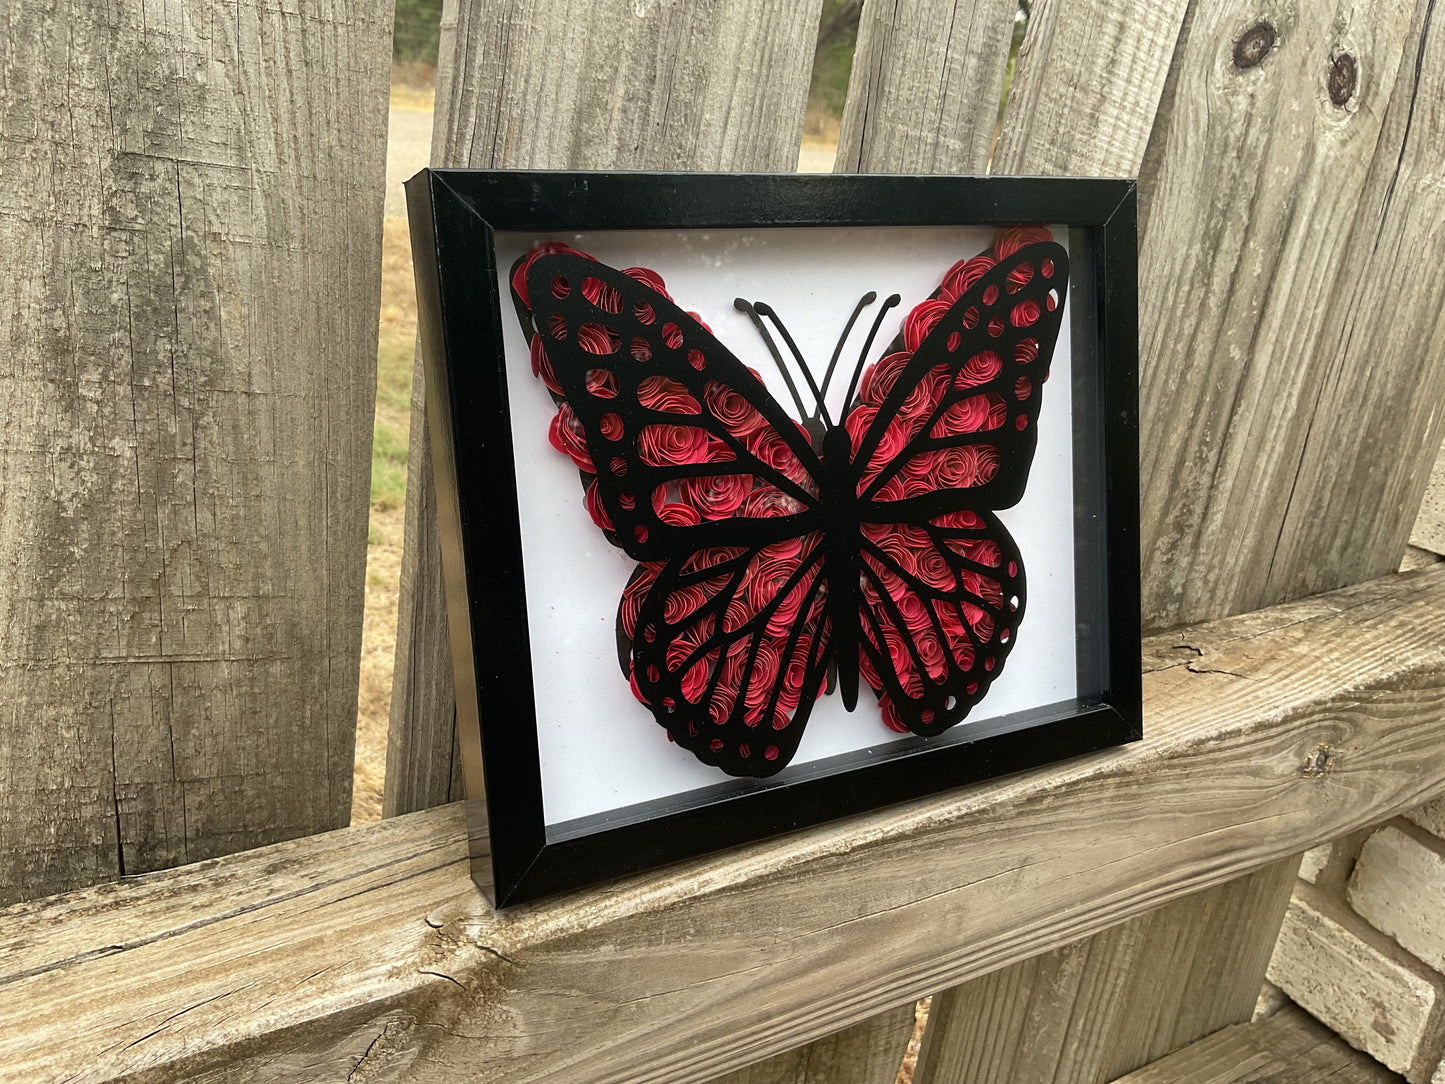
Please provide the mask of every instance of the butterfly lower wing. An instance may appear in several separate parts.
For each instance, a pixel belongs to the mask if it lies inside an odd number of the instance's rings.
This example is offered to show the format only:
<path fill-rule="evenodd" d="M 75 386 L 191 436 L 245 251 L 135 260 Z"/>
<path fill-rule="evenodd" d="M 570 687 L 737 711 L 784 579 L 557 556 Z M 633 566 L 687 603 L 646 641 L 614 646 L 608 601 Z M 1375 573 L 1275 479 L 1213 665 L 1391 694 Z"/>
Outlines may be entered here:
<path fill-rule="evenodd" d="M 921 524 L 864 524 L 860 573 L 860 676 L 878 695 L 885 723 L 892 729 L 926 735 L 937 734 L 961 720 L 984 695 L 1003 669 L 1024 612 L 1025 581 L 1017 546 L 1000 521 L 990 511 L 949 513 Z"/>
<path fill-rule="evenodd" d="M 639 569 L 623 598 L 619 621 L 620 637 L 629 653 L 632 689 L 676 742 L 731 775 L 770 776 L 787 765 L 796 751 L 815 700 L 826 678 L 829 643 L 821 536 L 814 534 L 761 547 L 714 548 Z"/>
<path fill-rule="evenodd" d="M 661 561 L 706 547 L 747 545 L 805 533 L 811 529 L 818 490 L 818 461 L 806 437 L 751 372 L 697 320 L 660 292 L 660 278 L 624 273 L 576 252 L 544 252 L 513 271 L 513 297 L 534 353 L 534 364 L 561 402 L 552 442 L 569 453 L 587 478 L 588 509 L 611 540 L 640 562 Z"/>

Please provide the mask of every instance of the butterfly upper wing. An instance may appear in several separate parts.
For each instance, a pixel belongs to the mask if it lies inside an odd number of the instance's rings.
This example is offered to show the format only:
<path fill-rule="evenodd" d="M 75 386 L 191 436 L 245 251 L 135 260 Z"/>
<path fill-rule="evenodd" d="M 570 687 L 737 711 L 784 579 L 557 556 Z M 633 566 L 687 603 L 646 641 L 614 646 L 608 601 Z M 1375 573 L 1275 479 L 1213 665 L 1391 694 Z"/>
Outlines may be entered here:
<path fill-rule="evenodd" d="M 1016 504 L 1023 494 L 1036 445 L 1038 410 L 1063 312 L 1063 293 L 1068 280 L 1067 253 L 1053 242 L 1031 244 L 996 262 L 947 307 L 888 382 L 872 415 L 865 401 L 851 412 L 845 424 L 854 432 L 859 496 L 875 505 L 864 517 L 914 523 L 956 509 L 1003 509 Z"/>
<path fill-rule="evenodd" d="M 597 476 L 587 495 L 594 515 L 614 542 L 639 561 L 661 561 L 703 548 L 744 545 L 807 533 L 813 526 L 819 462 L 804 434 L 748 369 L 699 322 L 646 282 L 577 253 L 561 252 L 538 256 L 525 271 L 526 302 L 517 294 L 519 312 L 537 350 L 539 344 L 564 404 L 559 414 L 571 437 L 586 447 L 574 460 Z"/>
<path fill-rule="evenodd" d="M 933 735 L 961 720 L 987 691 L 1012 648 L 1024 609 L 1026 583 L 1017 545 L 992 510 L 1013 506 L 1022 496 L 1035 449 L 1041 393 L 1059 330 L 1068 278 L 1067 255 L 1060 246 L 1047 242 L 1028 245 L 995 262 L 953 300 L 936 296 L 917 308 L 933 325 L 907 349 L 890 354 L 864 382 L 862 400 L 848 415 L 863 527 L 859 609 L 861 676 L 878 692 L 886 723 L 895 729 Z"/>
<path fill-rule="evenodd" d="M 821 538 L 817 533 L 818 461 L 806 437 L 761 384 L 704 326 L 663 294 L 661 280 L 650 272 L 623 273 L 575 252 L 543 252 L 520 260 L 513 273 L 513 297 L 532 349 L 534 369 L 560 402 L 551 437 L 583 472 L 589 511 L 611 540 L 641 562 L 623 593 L 618 616 L 619 656 L 633 691 L 677 743 L 731 774 L 762 776 L 781 770 L 792 758 L 827 670 L 828 638 Z"/>

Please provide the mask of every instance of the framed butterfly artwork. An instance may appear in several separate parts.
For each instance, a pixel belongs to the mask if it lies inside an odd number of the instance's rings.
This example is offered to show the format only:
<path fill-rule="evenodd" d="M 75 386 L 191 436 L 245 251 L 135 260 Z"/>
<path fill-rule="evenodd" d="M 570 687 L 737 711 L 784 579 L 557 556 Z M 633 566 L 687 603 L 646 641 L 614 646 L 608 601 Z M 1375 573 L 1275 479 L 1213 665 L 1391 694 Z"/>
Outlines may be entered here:
<path fill-rule="evenodd" d="M 435 479 L 474 877 L 498 907 L 1140 738 L 1135 184 L 1128 180 L 425 170 L 407 183 Z"/>

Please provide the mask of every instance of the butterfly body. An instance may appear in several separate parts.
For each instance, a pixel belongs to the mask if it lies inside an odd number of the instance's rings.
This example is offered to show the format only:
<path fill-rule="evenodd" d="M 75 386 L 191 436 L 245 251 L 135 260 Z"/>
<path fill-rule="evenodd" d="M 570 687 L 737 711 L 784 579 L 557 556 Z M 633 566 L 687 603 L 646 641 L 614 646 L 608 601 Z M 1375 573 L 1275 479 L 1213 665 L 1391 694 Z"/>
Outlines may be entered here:
<path fill-rule="evenodd" d="M 862 545 L 861 522 L 866 512 L 856 494 L 857 480 L 852 461 L 851 441 L 846 430 L 839 425 L 824 431 L 822 443 L 823 487 L 821 496 L 827 522 L 824 574 L 830 587 L 830 618 L 840 697 L 845 708 L 850 711 L 855 709 L 858 697 L 857 642 L 855 622 L 849 617 L 856 612 Z"/>
<path fill-rule="evenodd" d="M 1022 496 L 1036 440 L 1035 423 L 1058 321 L 1059 284 L 1067 282 L 1067 256 L 1057 244 L 1033 244 L 996 261 L 959 296 L 930 298 L 932 329 L 870 368 L 837 425 L 820 404 L 816 415 L 796 423 L 743 364 L 699 321 L 673 303 L 653 273 L 619 271 L 571 251 L 533 253 L 514 269 L 513 295 L 539 373 L 560 405 L 552 442 L 572 456 L 583 476 L 587 507 L 610 540 L 639 563 L 618 610 L 619 657 L 632 689 L 677 743 L 731 774 L 763 776 L 780 770 L 794 755 L 816 698 L 835 681 L 844 708 L 855 709 L 863 682 L 875 691 L 889 727 L 929 736 L 956 724 L 981 699 L 1001 668 L 1023 614 L 1024 578 L 1019 550 L 994 513 Z"/>

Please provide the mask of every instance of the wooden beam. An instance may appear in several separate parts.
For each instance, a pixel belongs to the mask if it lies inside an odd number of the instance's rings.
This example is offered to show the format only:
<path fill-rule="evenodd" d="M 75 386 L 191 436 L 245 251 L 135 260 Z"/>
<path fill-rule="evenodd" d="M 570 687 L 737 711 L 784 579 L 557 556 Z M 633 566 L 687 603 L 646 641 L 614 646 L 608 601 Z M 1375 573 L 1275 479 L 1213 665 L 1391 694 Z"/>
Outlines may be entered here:
<path fill-rule="evenodd" d="M 639 0 L 579 4 L 566 0 L 459 0 L 444 8 L 431 162 L 436 165 L 503 168 L 660 169 L 792 171 L 796 165 L 821 0 L 689 0 L 687 4 Z M 386 815 L 408 812 L 461 796 L 454 778 L 455 706 L 425 412 L 425 376 L 419 358 L 414 372 L 407 508 L 384 807 Z"/>
<path fill-rule="evenodd" d="M 1118 1079 L 1115 1084 L 1313 1084 L 1404 1084 L 1403 1079 L 1361 1052 L 1351 1049 L 1345 1042 L 1294 1005 L 1288 1005 L 1276 1013 L 1259 1021 L 1226 1028 L 1146 1067 Z"/>
<path fill-rule="evenodd" d="M 497 914 L 468 881 L 462 810 L 455 806 L 284 844 L 129 882 L 15 906 L 0 915 L 0 1080 L 52 1079 L 83 1065 L 94 1082 L 145 1071 L 149 1081 L 283 1078 L 303 1067 L 314 1081 L 403 1072 L 409 1081 L 700 1082 L 847 1027 L 893 1006 L 1070 943 L 1428 800 L 1445 787 L 1445 656 L 1439 638 L 1445 571 L 1437 567 L 1150 639 L 1145 650 L 1146 741 Z"/>
<path fill-rule="evenodd" d="M 391 14 L 385 7 L 327 1 L 298 8 L 249 0 L 176 0 L 160 5 L 20 0 L 7 5 L 0 40 L 0 255 L 0 780 L 0 903 L 175 865 L 345 825 L 349 819 L 363 603 L 376 354 Z"/>

